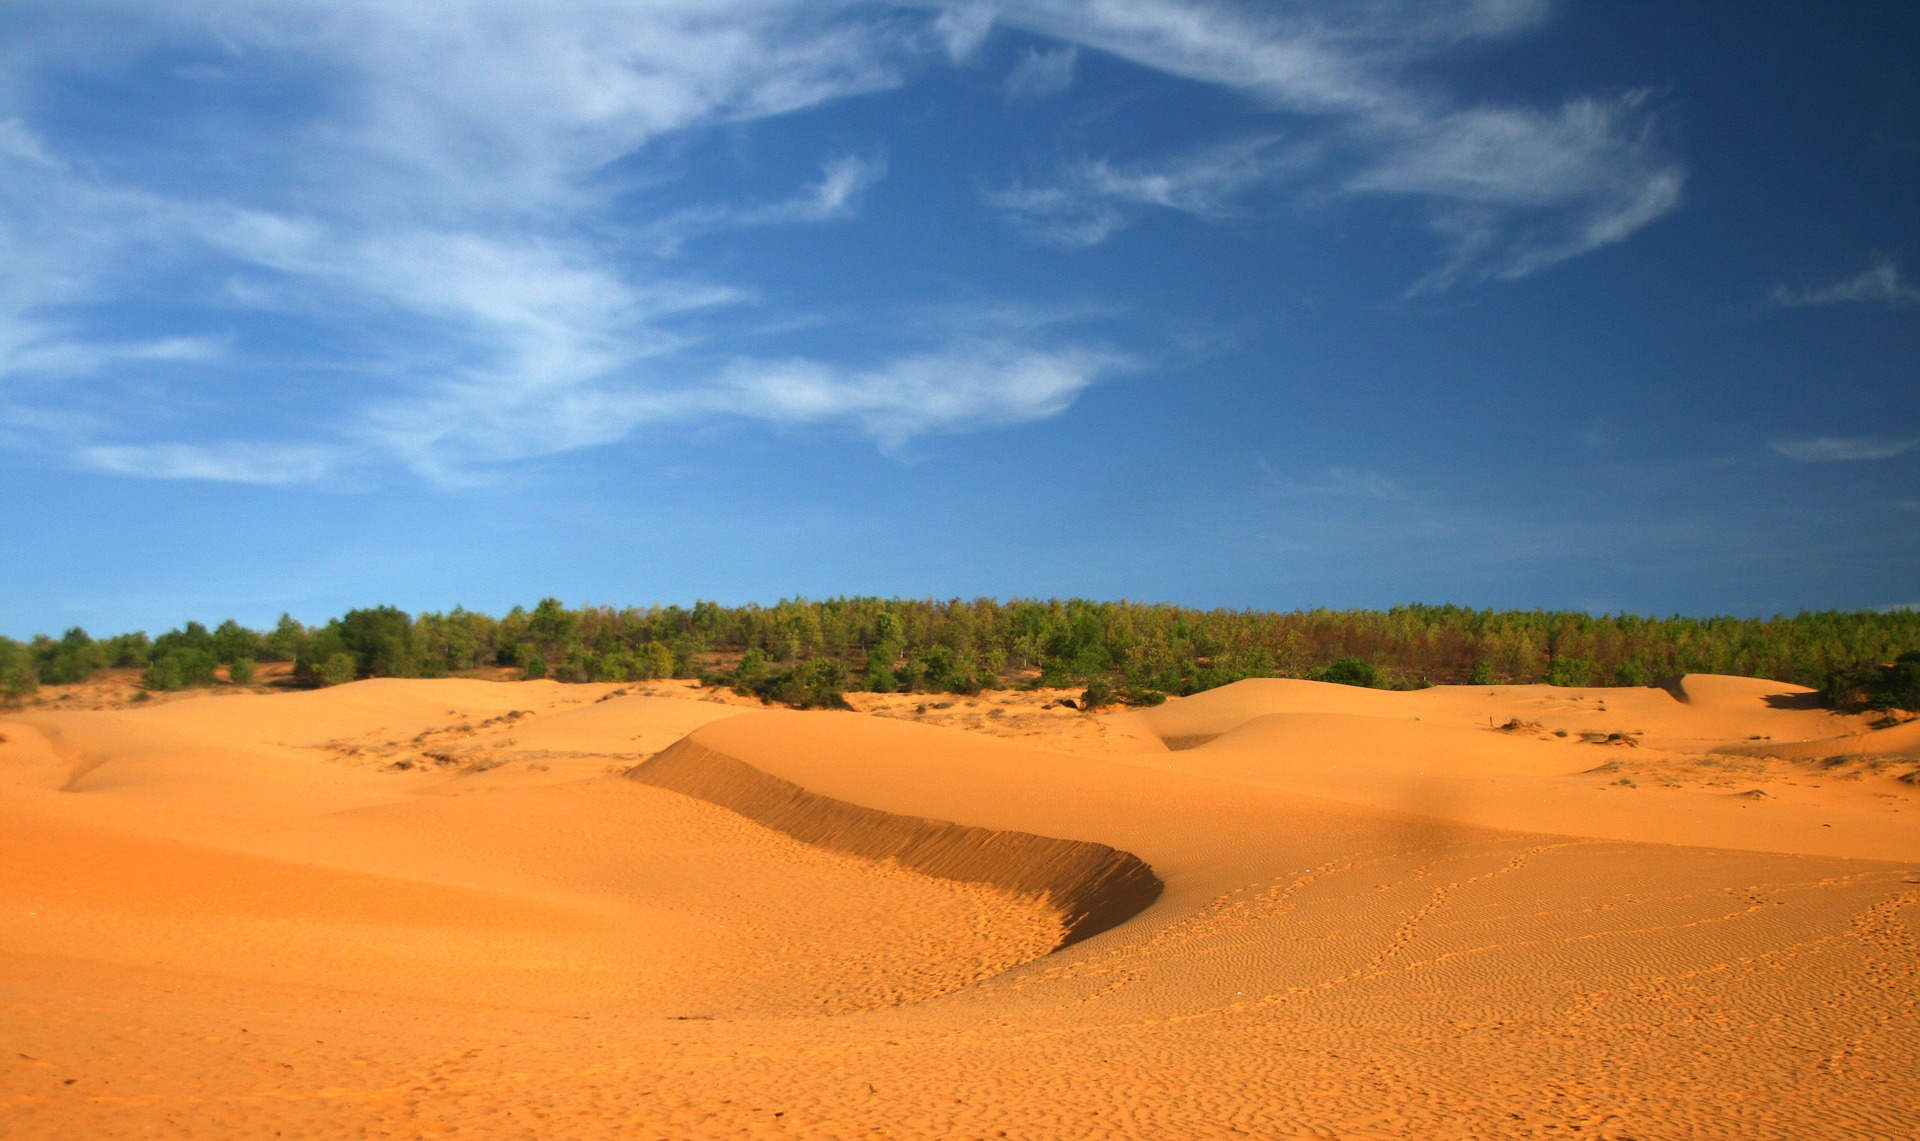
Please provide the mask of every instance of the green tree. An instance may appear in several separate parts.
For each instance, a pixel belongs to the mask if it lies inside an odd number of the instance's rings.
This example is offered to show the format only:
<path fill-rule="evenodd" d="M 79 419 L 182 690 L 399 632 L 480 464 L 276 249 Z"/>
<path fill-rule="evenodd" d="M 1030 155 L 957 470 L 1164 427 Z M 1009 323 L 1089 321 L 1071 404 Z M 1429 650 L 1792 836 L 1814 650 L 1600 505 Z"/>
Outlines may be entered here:
<path fill-rule="evenodd" d="M 320 663 L 316 672 L 319 684 L 323 686 L 336 686 L 354 681 L 358 672 L 358 665 L 355 657 L 343 650 L 331 654 Z"/>
<path fill-rule="evenodd" d="M 390 605 L 349 611 L 338 620 L 341 649 L 353 657 L 359 677 L 413 677 L 420 671 L 414 649 L 412 620 L 406 612 Z"/>
<path fill-rule="evenodd" d="M 231 618 L 220 624 L 214 631 L 212 637 L 214 655 L 219 661 L 230 665 L 244 659 L 250 661 L 257 660 L 266 650 L 266 640 L 260 633 L 242 626 Z"/>
<path fill-rule="evenodd" d="M 103 668 L 108 664 L 107 654 L 82 628 L 69 628 L 58 642 L 43 636 L 34 639 L 33 648 L 39 680 L 42 684 L 55 685 L 75 684 L 88 680 L 96 670 Z"/>
<path fill-rule="evenodd" d="M 31 695 L 38 689 L 38 678 L 33 659 L 27 647 L 12 639 L 0 636 L 0 698 L 15 701 Z"/>
<path fill-rule="evenodd" d="M 143 673 L 141 681 L 144 688 L 153 691 L 176 691 L 184 687 L 184 682 L 178 657 L 174 655 L 167 655 L 153 661 Z"/>
<path fill-rule="evenodd" d="M 278 620 L 273 631 L 264 637 L 266 654 L 268 660 L 291 661 L 298 659 L 308 637 L 308 630 L 288 613 L 283 613 Z"/>
<path fill-rule="evenodd" d="M 1359 658 L 1348 656 L 1336 660 L 1310 674 L 1310 680 L 1377 689 L 1382 684 L 1379 672 L 1373 664 Z"/>
<path fill-rule="evenodd" d="M 1595 671 L 1595 663 L 1585 658 L 1554 656 L 1547 662 L 1546 683 L 1558 687 L 1584 687 L 1590 685 Z"/>

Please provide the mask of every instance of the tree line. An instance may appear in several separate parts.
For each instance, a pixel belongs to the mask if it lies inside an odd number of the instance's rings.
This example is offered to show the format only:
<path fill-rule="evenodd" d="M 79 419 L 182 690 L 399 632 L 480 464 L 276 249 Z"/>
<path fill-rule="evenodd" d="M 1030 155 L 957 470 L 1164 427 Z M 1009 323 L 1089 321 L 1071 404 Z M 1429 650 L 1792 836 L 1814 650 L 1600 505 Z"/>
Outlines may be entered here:
<path fill-rule="evenodd" d="M 1094 688 L 1094 695 L 1137 701 L 1189 694 L 1248 677 L 1315 677 L 1395 689 L 1440 684 L 1546 683 L 1563 686 L 1639 686 L 1688 671 L 1747 675 L 1821 688 L 1835 702 L 1886 703 L 1920 661 L 1920 612 L 1826 611 L 1760 619 L 1596 615 L 1575 611 L 1494 611 L 1447 605 L 1408 605 L 1385 610 L 1200 610 L 1172 605 L 1078 600 L 924 600 L 841 598 L 729 607 L 710 602 L 641 608 L 568 607 L 550 598 L 498 618 L 460 608 L 414 615 L 390 606 L 357 609 L 313 627 L 284 614 L 272 630 L 192 622 L 154 638 L 138 632 L 97 640 L 78 628 L 24 643 L 0 637 L 0 695 L 18 699 L 41 685 L 72 684 L 109 668 L 140 667 L 145 686 L 157 690 L 251 679 L 259 661 L 291 662 L 299 684 L 330 685 L 365 677 L 433 677 L 498 667 L 565 682 L 695 678 L 794 705 L 834 705 L 849 690 L 968 693 L 1025 684 Z"/>

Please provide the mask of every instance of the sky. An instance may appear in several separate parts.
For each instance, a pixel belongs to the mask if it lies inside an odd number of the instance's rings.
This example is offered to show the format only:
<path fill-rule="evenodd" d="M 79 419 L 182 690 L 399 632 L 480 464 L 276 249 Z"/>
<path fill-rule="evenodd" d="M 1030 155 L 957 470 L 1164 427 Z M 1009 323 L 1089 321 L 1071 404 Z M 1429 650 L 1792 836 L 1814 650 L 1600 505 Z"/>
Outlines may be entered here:
<path fill-rule="evenodd" d="M 1748 615 L 1920 605 L 1920 4 L 1574 0 L 1042 0 L 906 4 L 716 0 L 521 3 L 504 0 L 0 0 L 0 632 L 163 630 L 186 620 L 319 621 L 357 606 L 501 611 L 551 595 L 572 604 L 769 603 L 791 596 L 1088 597 L 1269 610 L 1452 602 L 1477 607 Z"/>

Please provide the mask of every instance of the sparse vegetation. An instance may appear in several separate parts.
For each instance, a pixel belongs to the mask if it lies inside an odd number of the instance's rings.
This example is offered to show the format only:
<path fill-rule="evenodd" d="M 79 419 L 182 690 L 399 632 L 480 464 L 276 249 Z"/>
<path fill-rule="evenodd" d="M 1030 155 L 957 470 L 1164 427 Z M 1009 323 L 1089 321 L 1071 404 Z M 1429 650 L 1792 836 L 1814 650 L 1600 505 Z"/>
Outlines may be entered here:
<path fill-rule="evenodd" d="M 286 615 L 265 634 L 229 621 L 212 630 L 194 621 L 151 640 L 141 633 L 97 641 L 81 630 L 24 644 L 0 640 L 0 693 L 23 699 L 38 684 L 82 680 L 109 666 L 146 668 L 157 687 L 214 684 L 218 665 L 238 680 L 254 661 L 291 661 L 297 682 L 314 686 L 373 676 L 437 676 L 493 668 L 566 682 L 696 678 L 784 703 L 831 705 L 851 691 L 953 693 L 1026 685 L 1093 690 L 1098 703 L 1150 703 L 1156 696 L 1189 694 L 1248 677 L 1308 677 L 1383 688 L 1411 688 L 1436 683 L 1638 685 L 1685 672 L 1742 674 L 1823 688 L 1831 701 L 1900 706 L 1920 642 L 1920 612 L 1824 612 L 1766 619 L 1650 617 L 1416 605 L 1381 611 L 1204 611 L 1166 605 L 1059 600 L 926 601 L 849 598 L 743 606 L 569 607 L 550 597 L 497 618 L 463 609 L 413 616 L 389 606 L 360 609 L 311 628 Z"/>
<path fill-rule="evenodd" d="M 1832 707 L 1863 707 L 1884 711 L 1896 709 L 1920 712 L 1920 650 L 1900 653 L 1891 663 L 1868 663 L 1837 669 L 1830 673 L 1821 688 L 1823 701 Z"/>

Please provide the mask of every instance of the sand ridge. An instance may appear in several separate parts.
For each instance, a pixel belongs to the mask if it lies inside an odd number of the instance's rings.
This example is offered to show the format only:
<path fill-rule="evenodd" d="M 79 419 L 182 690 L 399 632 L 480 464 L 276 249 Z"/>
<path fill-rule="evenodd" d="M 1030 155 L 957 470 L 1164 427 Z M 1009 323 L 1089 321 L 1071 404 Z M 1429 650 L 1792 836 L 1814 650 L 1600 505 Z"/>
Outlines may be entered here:
<path fill-rule="evenodd" d="M 1671 692 L 1475 687 L 1392 695 L 1303 683 L 1244 683 L 1154 709 L 1087 718 L 1007 693 L 934 710 L 885 701 L 874 715 L 761 710 L 670 687 L 369 681 L 311 694 L 175 700 L 146 708 L 0 715 L 0 1050 L 0 1114 L 9 1136 L 936 1137 L 1911 1137 L 1920 1104 L 1908 1072 L 1920 1039 L 1920 864 L 1900 741 L 1747 679 L 1689 679 L 1684 702 Z M 967 858 L 995 851 L 967 829 L 1136 856 L 1166 887 L 1132 916 L 1067 946 L 1059 907 L 1004 874 L 1026 866 L 1018 843 L 951 880 L 914 872 L 911 846 L 833 852 L 834 837 L 901 834 L 892 821 L 950 822 Z M 1864 736 L 1885 743 L 1886 769 L 1838 782 L 1824 760 L 1714 751 Z M 778 790 L 788 834 L 720 805 L 741 787 Z M 695 796 L 621 777 L 653 765 Z"/>

